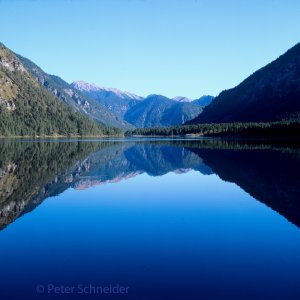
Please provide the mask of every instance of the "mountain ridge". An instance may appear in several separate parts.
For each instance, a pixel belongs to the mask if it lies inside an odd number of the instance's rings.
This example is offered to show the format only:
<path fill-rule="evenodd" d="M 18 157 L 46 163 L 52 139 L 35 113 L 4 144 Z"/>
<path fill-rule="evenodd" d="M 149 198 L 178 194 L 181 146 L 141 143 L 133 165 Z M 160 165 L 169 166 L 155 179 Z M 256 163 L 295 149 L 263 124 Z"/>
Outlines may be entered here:
<path fill-rule="evenodd" d="M 88 83 L 82 80 L 71 83 L 71 86 L 83 93 L 88 97 L 93 99 L 104 105 L 109 110 L 115 113 L 118 117 L 123 119 L 130 124 L 136 127 L 169 126 L 167 125 L 179 125 L 197 116 L 202 110 L 202 108 L 209 104 L 213 96 L 205 96 L 199 98 L 194 101 L 185 97 L 176 97 L 172 99 L 162 95 L 156 94 L 151 94 L 146 97 L 145 98 L 132 93 L 126 92 L 113 88 L 108 88 Z M 203 100 L 203 97 L 206 99 L 206 104 Z"/>
<path fill-rule="evenodd" d="M 97 85 L 88 83 L 84 81 L 77 81 L 70 84 L 75 90 L 77 90 L 104 107 L 109 111 L 125 122 L 124 117 L 125 113 L 132 107 L 138 103 L 138 102 L 143 100 L 143 97 L 138 96 L 134 94 L 128 92 L 124 92 L 118 89 L 114 88 L 109 88 L 101 87 Z"/>
<path fill-rule="evenodd" d="M 117 130 L 97 124 L 65 104 L 60 102 L 53 94 L 39 84 L 16 55 L 1 43 L 0 48 L 0 136 L 68 136 L 95 135 L 99 136 L 111 134 L 120 134 Z"/>
<path fill-rule="evenodd" d="M 142 97 L 137 95 L 126 91 L 122 91 L 116 88 L 110 88 L 101 86 L 81 80 L 79 80 L 71 83 L 70 85 L 80 91 L 91 92 L 89 91 L 100 92 L 98 91 L 110 92 L 114 93 L 120 97 L 125 98 L 137 100 L 141 100 L 144 98 Z"/>
<path fill-rule="evenodd" d="M 238 85 L 231 89 L 222 91 L 203 111 L 200 115 L 193 120 L 186 123 L 188 124 L 206 123 L 239 122 L 262 122 L 279 121 L 285 118 L 289 118 L 291 114 L 296 113 L 300 111 L 300 76 L 300 42 L 276 59 L 258 70 L 244 80 Z"/>
<path fill-rule="evenodd" d="M 45 72 L 38 66 L 35 63 L 19 54 L 15 54 L 23 64 L 29 73 L 45 88 L 55 96 L 63 102 L 72 107 L 78 111 L 92 120 L 98 123 L 119 128 L 129 129 L 133 127 L 122 120 L 121 120 L 114 114 L 109 111 L 102 105 L 84 95 L 79 91 L 75 89 L 68 83 L 58 76 L 49 74 Z"/>
<path fill-rule="evenodd" d="M 161 95 L 150 95 L 142 101 L 134 106 L 125 113 L 124 119 L 128 122 L 138 127 L 154 127 L 174 125 L 178 125 L 182 124 L 196 116 L 203 110 L 199 105 L 185 102 L 180 102 L 173 100 Z"/>

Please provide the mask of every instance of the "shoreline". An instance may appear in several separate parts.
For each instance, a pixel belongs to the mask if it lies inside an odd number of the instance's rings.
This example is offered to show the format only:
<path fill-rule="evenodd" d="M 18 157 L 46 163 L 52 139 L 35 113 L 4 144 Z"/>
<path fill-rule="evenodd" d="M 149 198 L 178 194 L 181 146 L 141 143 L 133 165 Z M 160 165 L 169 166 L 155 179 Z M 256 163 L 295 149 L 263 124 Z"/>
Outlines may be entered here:
<path fill-rule="evenodd" d="M 121 135 L 86 135 L 82 136 L 76 135 L 72 136 L 54 135 L 50 135 L 52 136 L 0 136 L 0 140 L 3 139 L 44 139 L 69 139 L 88 138 L 120 138 L 124 137 L 124 135 L 120 136 Z"/>

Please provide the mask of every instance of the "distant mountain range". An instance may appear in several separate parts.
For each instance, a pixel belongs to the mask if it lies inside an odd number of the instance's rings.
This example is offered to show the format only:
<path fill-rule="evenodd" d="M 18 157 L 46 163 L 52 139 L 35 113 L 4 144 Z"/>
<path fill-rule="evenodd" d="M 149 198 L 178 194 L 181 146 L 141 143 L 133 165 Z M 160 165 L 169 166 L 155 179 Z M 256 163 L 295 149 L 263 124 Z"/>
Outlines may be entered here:
<path fill-rule="evenodd" d="M 180 96 L 178 96 L 171 99 L 179 102 L 189 102 L 187 103 L 194 101 L 189 98 Z"/>
<path fill-rule="evenodd" d="M 154 127 L 184 124 L 187 121 L 192 119 L 198 115 L 202 110 L 201 106 L 197 104 L 190 102 L 179 102 L 160 95 L 150 95 L 145 99 L 134 106 L 125 113 L 124 119 L 137 127 Z"/>
<path fill-rule="evenodd" d="M 143 100 L 143 97 L 138 96 L 130 93 L 121 91 L 117 89 L 112 88 L 108 88 L 102 87 L 82 81 L 77 81 L 72 83 L 71 82 L 71 87 L 75 89 L 91 99 L 92 99 L 106 108 L 107 110 L 116 115 L 121 119 L 123 119 L 125 114 L 130 108 L 134 106 L 139 102 Z"/>
<path fill-rule="evenodd" d="M 244 122 L 252 121 L 257 122 L 265 122 L 281 120 L 286 118 L 290 118 L 296 115 L 300 116 L 300 42 L 277 59 L 254 73 L 236 87 L 222 92 L 203 111 L 199 116 L 187 123 L 193 124 L 200 123 Z"/>
<path fill-rule="evenodd" d="M 136 127 L 155 127 L 173 125 L 180 125 L 194 118 L 201 113 L 203 108 L 211 102 L 213 98 L 212 96 L 204 96 L 194 101 L 185 97 L 176 97 L 171 99 L 161 95 L 149 95 L 148 97 L 144 98 L 128 92 L 124 92 L 114 88 L 108 88 L 102 87 L 82 81 L 76 81 L 71 84 L 72 87 L 91 99 L 95 100 L 102 105 L 108 110 L 117 115 L 119 118 Z"/>

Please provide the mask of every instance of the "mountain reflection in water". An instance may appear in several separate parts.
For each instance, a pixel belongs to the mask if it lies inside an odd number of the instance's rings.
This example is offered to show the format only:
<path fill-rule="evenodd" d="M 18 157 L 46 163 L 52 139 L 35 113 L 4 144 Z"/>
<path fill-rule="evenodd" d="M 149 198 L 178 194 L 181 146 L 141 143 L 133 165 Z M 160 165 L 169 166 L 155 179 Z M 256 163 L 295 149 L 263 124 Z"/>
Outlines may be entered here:
<path fill-rule="evenodd" d="M 194 170 L 206 175 L 217 174 L 222 180 L 235 183 L 256 199 L 276 211 L 298 227 L 300 226 L 300 178 L 298 174 L 300 169 L 300 152 L 298 148 L 287 145 L 272 145 L 256 143 L 229 142 L 217 140 L 179 141 L 132 141 L 47 141 L 37 142 L 1 141 L 0 146 L 0 229 L 4 228 L 22 215 L 31 211 L 47 198 L 57 195 L 69 188 L 84 189 L 94 186 L 109 183 L 115 183 L 145 173 L 154 176 L 161 176 L 170 172 L 182 173 Z"/>

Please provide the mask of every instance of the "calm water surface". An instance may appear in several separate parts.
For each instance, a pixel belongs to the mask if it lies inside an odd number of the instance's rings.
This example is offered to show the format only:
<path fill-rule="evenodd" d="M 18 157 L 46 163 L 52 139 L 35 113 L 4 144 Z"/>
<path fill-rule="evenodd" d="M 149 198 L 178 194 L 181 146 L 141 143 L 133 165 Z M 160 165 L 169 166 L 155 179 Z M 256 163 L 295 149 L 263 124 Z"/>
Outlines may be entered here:
<path fill-rule="evenodd" d="M 46 142 L 12 141 L 0 141 L 0 299 L 189 299 L 300 299 L 300 150 L 290 145 L 273 145 L 250 142 L 246 143 L 223 142 L 213 140 L 191 141 L 126 141 L 50 141 Z"/>

